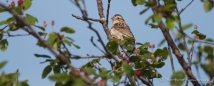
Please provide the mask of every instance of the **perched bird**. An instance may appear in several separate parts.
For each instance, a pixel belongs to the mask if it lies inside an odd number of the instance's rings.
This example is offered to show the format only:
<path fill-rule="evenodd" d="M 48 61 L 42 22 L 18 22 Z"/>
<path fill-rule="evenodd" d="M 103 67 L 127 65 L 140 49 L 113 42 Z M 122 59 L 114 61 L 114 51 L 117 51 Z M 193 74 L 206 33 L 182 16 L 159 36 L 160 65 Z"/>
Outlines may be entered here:
<path fill-rule="evenodd" d="M 135 44 L 135 40 L 134 36 L 131 31 L 129 27 L 125 22 L 125 21 L 121 15 L 119 14 L 115 14 L 112 18 L 113 22 L 110 30 L 111 35 L 115 38 L 119 40 L 119 41 L 125 39 L 122 37 L 133 38 L 133 46 L 132 44 L 133 48 L 133 51 L 137 56 L 138 54 L 137 50 L 136 52 Z"/>
<path fill-rule="evenodd" d="M 133 37 L 131 38 L 135 39 L 134 36 L 131 31 L 129 27 L 125 22 L 125 21 L 121 15 L 120 14 L 116 14 L 112 17 L 113 23 L 110 30 L 111 35 L 117 39 L 122 40 L 123 40 L 123 36 L 126 37 Z"/>

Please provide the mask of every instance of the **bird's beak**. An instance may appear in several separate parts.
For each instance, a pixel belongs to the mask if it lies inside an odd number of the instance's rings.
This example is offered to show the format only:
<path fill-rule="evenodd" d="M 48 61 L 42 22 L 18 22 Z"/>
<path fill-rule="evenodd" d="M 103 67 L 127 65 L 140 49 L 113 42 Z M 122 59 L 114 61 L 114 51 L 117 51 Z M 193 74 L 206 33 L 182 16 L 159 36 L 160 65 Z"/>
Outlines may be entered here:
<path fill-rule="evenodd" d="M 110 18 L 113 20 L 111 21 L 114 21 L 114 17 Z"/>

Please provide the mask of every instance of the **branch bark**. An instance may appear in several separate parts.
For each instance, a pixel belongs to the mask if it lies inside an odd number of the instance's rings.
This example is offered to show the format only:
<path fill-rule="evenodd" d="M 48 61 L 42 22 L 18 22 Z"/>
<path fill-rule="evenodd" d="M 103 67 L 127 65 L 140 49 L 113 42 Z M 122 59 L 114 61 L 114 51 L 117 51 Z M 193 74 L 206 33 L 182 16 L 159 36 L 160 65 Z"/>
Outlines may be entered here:
<path fill-rule="evenodd" d="M 24 31 L 28 31 L 29 34 L 31 34 L 41 42 L 42 42 L 43 45 L 47 47 L 48 50 L 56 56 L 56 58 L 57 58 L 64 62 L 73 72 L 72 71 L 73 75 L 75 75 L 81 77 L 83 79 L 85 83 L 95 86 L 97 86 L 97 84 L 94 84 L 91 80 L 84 76 L 80 74 L 81 73 L 77 71 L 79 70 L 75 70 L 77 69 L 71 65 L 70 62 L 69 62 L 62 57 L 58 54 L 56 54 L 58 53 L 54 51 L 56 50 L 52 50 L 54 49 L 50 46 L 41 38 L 40 37 L 36 32 L 24 19 L 19 16 L 18 15 L 17 13 L 6 6 L 4 4 L 0 3 L 0 7 L 1 6 L 5 9 L 16 18 L 16 19 L 29 28 L 30 31 L 26 30 Z"/>
<path fill-rule="evenodd" d="M 173 53 L 177 58 L 180 64 L 188 77 L 191 81 L 194 86 L 201 86 L 193 74 L 190 67 L 188 66 L 183 57 L 183 53 L 182 55 L 179 49 L 178 49 L 173 40 L 171 36 L 167 30 L 163 22 L 164 21 L 160 21 L 158 24 L 158 25 L 164 36 L 167 42 L 171 48 Z M 153 13 L 156 14 L 157 12 L 157 6 L 153 6 L 152 9 Z M 156 0 L 148 0 L 151 2 L 156 2 Z"/>

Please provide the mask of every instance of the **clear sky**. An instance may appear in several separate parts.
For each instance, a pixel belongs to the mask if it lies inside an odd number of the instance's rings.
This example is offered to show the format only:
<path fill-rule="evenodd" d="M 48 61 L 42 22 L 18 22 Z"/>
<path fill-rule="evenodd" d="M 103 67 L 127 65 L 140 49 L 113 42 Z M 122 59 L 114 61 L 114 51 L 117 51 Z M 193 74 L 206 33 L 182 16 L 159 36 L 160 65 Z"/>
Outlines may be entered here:
<path fill-rule="evenodd" d="M 64 26 L 68 26 L 74 28 L 76 31 L 76 33 L 71 35 L 67 34 L 66 35 L 74 39 L 76 44 L 78 44 L 82 49 L 75 49 L 72 45 L 69 49 L 72 53 L 77 55 L 86 56 L 86 54 L 93 55 L 101 55 L 102 53 L 96 48 L 92 45 L 90 41 L 90 37 L 92 36 L 97 40 L 95 33 L 87 28 L 87 24 L 80 20 L 78 20 L 71 16 L 70 14 L 81 15 L 80 11 L 68 0 L 33 0 L 31 8 L 24 13 L 26 14 L 30 14 L 38 19 L 39 22 L 36 25 L 42 26 L 43 21 L 46 21 L 48 24 L 46 28 L 47 33 L 51 31 L 51 21 L 53 20 L 55 21 L 54 30 L 59 33 L 60 28 Z M 50 63 L 40 64 L 42 62 L 46 60 L 42 58 L 36 58 L 33 54 L 37 53 L 40 54 L 46 54 L 52 56 L 52 58 L 56 58 L 46 49 L 41 48 L 36 46 L 37 39 L 31 36 L 23 36 L 21 37 L 11 37 L 7 38 L 9 45 L 8 49 L 4 52 L 0 52 L 0 61 L 8 60 L 8 64 L 2 69 L 7 73 L 15 72 L 18 68 L 20 72 L 19 80 L 23 80 L 28 79 L 30 86 L 52 86 L 55 84 L 47 78 L 41 80 L 41 75 L 44 67 Z M 124 18 L 126 22 L 129 26 L 135 37 L 137 42 L 143 42 L 141 43 L 149 42 L 156 45 L 155 49 L 162 48 L 168 45 L 164 44 L 162 47 L 157 47 L 158 43 L 163 39 L 163 35 L 159 29 L 151 29 L 149 25 L 145 25 L 145 20 L 152 14 L 151 10 L 142 15 L 139 14 L 139 12 L 146 8 L 143 6 L 138 6 L 134 7 L 131 2 L 131 0 L 112 0 L 111 3 L 110 14 L 110 18 L 115 14 L 121 14 Z M 207 35 L 208 38 L 213 38 L 214 26 L 213 22 L 214 18 L 213 16 L 214 12 L 213 9 L 210 13 L 205 13 L 203 9 L 203 3 L 199 0 L 195 0 L 181 15 L 183 26 L 184 24 L 193 23 L 194 25 L 198 25 L 198 30 Z M 85 0 L 89 17 L 95 18 L 99 19 L 97 8 L 96 0 Z M 165 78 L 170 79 L 172 74 L 171 67 L 169 59 L 165 61 L 166 65 L 157 71 Z M 94 28 L 99 31 L 105 43 L 107 43 L 107 38 L 103 29 L 100 23 L 94 22 L 93 25 Z M 76 67 L 79 67 L 88 61 L 88 59 L 83 59 L 81 60 L 72 60 L 72 64 Z M 191 0 L 181 1 L 183 2 L 178 2 L 178 9 L 180 10 L 186 6 Z M 168 82 L 160 82 L 159 79 L 154 79 L 154 85 L 163 85 L 167 86 L 171 84 Z M 2 21 L 12 16 L 7 13 L 0 13 L 0 20 Z M 174 55 L 175 70 L 178 71 L 182 69 Z M 208 79 L 207 75 L 205 74 L 203 70 L 199 70 L 202 79 Z M 13 34 L 26 34 L 26 32 L 21 30 L 11 33 Z M 106 15 L 107 0 L 103 0 L 104 8 L 104 12 Z M 101 62 L 102 66 L 107 66 L 109 69 L 109 64 L 104 60 Z M 194 27 L 190 27 L 192 28 L 184 32 L 188 34 L 193 37 L 194 36 L 190 34 Z M 195 67 L 193 65 L 192 68 L 193 72 L 197 78 L 198 77 L 195 71 Z M 6 4 L 6 0 L 0 0 L 0 2 Z M 112 26 L 111 25 L 112 21 L 110 19 L 108 27 Z M 99 42 L 95 42 L 96 44 L 100 46 Z M 10 4 L 12 0 L 8 0 Z M 185 56 L 186 59 L 185 51 L 183 52 Z M 40 29 L 34 28 L 38 31 Z M 193 84 L 189 83 L 189 86 Z M 0 26 L 1 28 L 5 26 Z M 108 84 L 110 86 L 113 84 Z M 16 2 L 18 0 L 14 0 Z"/>

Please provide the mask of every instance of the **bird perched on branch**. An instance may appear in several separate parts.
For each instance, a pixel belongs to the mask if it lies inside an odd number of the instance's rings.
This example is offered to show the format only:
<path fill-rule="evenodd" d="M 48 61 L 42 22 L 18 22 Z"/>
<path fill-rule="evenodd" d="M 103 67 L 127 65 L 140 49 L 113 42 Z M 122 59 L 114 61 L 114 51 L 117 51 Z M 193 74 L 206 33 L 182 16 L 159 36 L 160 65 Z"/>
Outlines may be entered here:
<path fill-rule="evenodd" d="M 120 14 L 116 14 L 112 17 L 113 23 L 110 30 L 112 36 L 120 40 L 123 40 L 124 39 L 123 36 L 126 37 L 130 37 L 134 38 L 134 36 L 131 31 L 129 27 L 125 22 L 125 21 L 121 15 Z"/>
<path fill-rule="evenodd" d="M 119 14 L 115 14 L 112 18 L 113 22 L 110 30 L 111 35 L 115 38 L 119 40 L 124 40 L 124 37 L 129 38 L 133 38 L 133 44 L 134 42 L 133 49 L 134 52 L 135 48 L 135 40 L 134 36 L 131 31 L 129 27 L 125 22 L 125 21 L 121 15 Z"/>

